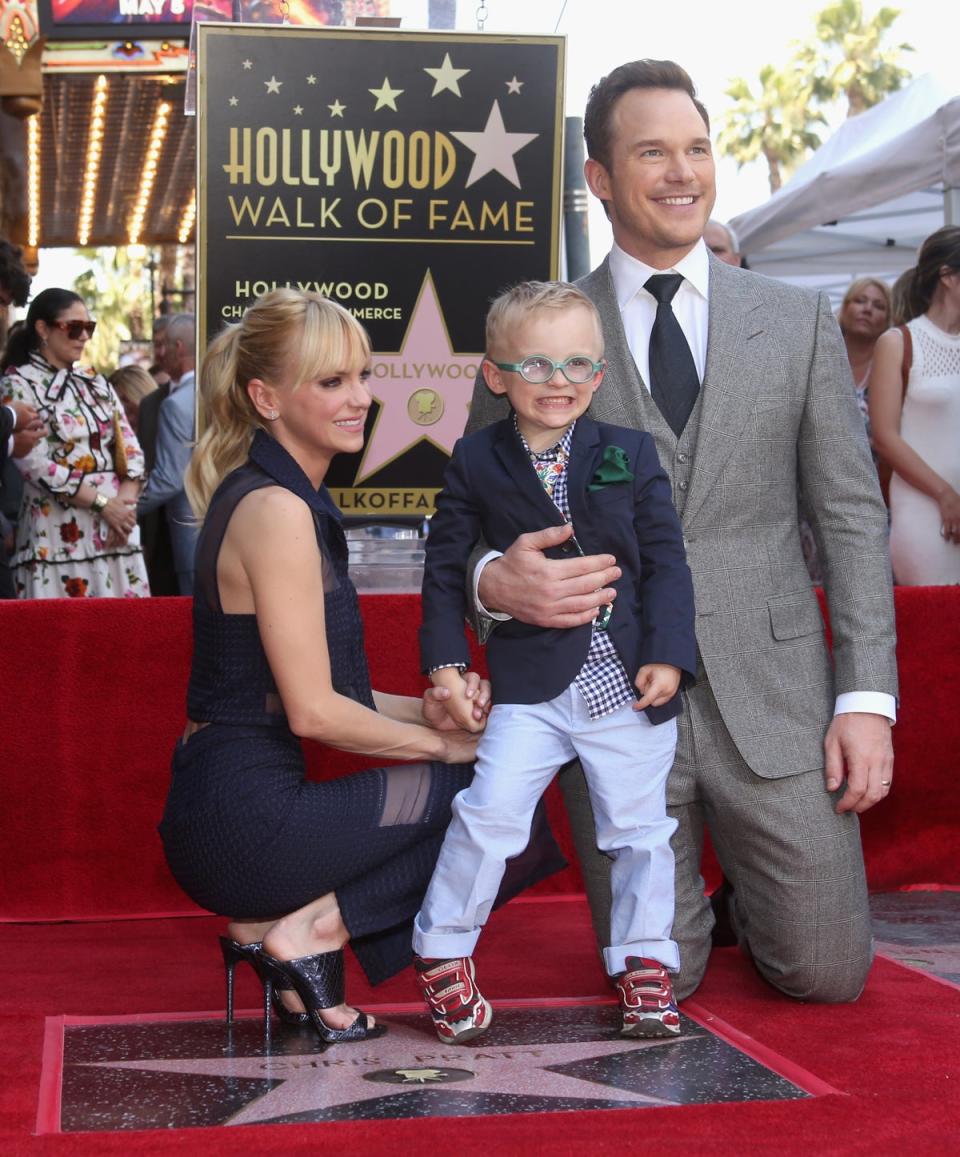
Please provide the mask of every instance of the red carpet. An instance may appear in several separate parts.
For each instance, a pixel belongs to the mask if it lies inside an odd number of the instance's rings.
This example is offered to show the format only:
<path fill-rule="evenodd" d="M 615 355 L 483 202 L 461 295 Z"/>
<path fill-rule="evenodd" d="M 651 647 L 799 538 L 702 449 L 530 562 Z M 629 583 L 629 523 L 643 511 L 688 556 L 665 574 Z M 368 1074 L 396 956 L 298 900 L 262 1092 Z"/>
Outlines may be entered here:
<path fill-rule="evenodd" d="M 841 1092 L 805 1100 L 467 1119 L 245 1127 L 241 1135 L 224 1129 L 29 1137 L 35 1122 L 44 1014 L 100 1015 L 221 1009 L 221 977 L 215 941 L 217 920 L 182 920 L 8 927 L 0 930 L 8 980 L 2 1002 L 0 1152 L 42 1154 L 228 1153 L 285 1154 L 327 1150 L 378 1155 L 411 1146 L 423 1152 L 612 1153 L 639 1144 L 643 1153 L 755 1154 L 947 1154 L 960 1132 L 960 991 L 884 960 L 877 962 L 863 998 L 855 1005 L 833 1007 L 798 1005 L 771 993 L 734 949 L 714 953 L 707 979 L 695 1000 L 697 1014 L 713 1013 L 738 1031 Z M 477 957 L 490 996 L 606 996 L 605 981 L 592 953 L 586 908 L 580 900 L 513 903 L 497 915 Z M 372 993 L 351 973 L 350 997 L 369 1004 L 410 1001 L 410 976 L 400 976 Z M 549 957 L 555 964 L 532 984 L 529 959 Z M 256 1006 L 254 985 L 244 977 L 241 1004 Z"/>
<path fill-rule="evenodd" d="M 158 599 L 145 601 L 105 600 L 52 600 L 0 604 L 0 637 L 3 641 L 5 726 L 0 731 L 5 840 L 0 855 L 0 920 L 128 916 L 196 911 L 168 876 L 155 830 L 163 806 L 172 746 L 182 726 L 190 651 L 188 599 Z M 957 657 L 960 653 L 960 588 L 898 588 L 896 594 L 902 695 L 900 720 L 894 732 L 898 784 L 889 800 L 866 815 L 863 829 L 869 881 L 874 890 L 891 890 L 909 884 L 960 884 L 960 858 L 956 853 L 956 833 L 960 826 L 960 794 L 955 790 L 960 714 L 956 709 Z M 420 600 L 413 595 L 362 597 L 373 682 L 384 690 L 419 695 L 415 655 Z M 340 774 L 365 764 L 363 759 L 312 747 L 307 755 L 314 774 Z M 578 892 L 579 872 L 573 867 L 538 886 L 538 892 Z M 558 835 L 564 842 L 566 827 L 554 788 L 549 800 Z"/>

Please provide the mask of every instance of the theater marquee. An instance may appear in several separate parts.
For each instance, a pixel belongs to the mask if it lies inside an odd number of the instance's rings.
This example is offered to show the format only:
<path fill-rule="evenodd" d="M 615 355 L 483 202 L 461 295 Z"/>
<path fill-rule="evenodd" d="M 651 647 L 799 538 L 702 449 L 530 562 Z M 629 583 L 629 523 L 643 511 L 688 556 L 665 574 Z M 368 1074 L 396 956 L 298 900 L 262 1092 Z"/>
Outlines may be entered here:
<path fill-rule="evenodd" d="M 334 496 L 347 516 L 420 518 L 430 513 L 445 463 L 464 425 L 483 346 L 483 321 L 490 298 L 521 279 L 557 277 L 561 187 L 563 39 L 203 24 L 199 26 L 198 308 L 201 344 L 264 292 L 285 285 L 318 291 L 347 307 L 367 327 L 374 347 L 373 405 L 363 452 L 335 462 L 328 480 Z"/>

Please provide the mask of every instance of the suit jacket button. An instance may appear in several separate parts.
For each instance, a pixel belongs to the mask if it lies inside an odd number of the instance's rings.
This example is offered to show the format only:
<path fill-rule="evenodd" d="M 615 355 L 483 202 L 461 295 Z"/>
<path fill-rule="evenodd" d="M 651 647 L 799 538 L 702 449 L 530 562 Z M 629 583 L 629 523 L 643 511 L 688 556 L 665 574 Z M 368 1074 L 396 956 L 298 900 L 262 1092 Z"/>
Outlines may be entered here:
<path fill-rule="evenodd" d="M 688 459 L 686 454 L 682 452 L 677 454 L 677 461 L 680 463 L 686 463 Z"/>
<path fill-rule="evenodd" d="M 686 491 L 688 487 L 686 480 L 682 480 L 678 483 L 680 491 Z"/>

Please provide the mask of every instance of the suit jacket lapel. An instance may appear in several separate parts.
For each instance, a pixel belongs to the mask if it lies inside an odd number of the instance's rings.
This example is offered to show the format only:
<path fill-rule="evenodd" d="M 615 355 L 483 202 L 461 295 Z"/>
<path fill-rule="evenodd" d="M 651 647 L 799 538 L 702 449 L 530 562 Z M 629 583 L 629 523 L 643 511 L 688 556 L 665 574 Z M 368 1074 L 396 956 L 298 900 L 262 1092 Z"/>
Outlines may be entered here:
<path fill-rule="evenodd" d="M 716 483 L 726 461 L 754 410 L 758 381 L 748 370 L 751 340 L 765 329 L 758 279 L 748 278 L 711 256 L 710 269 L 708 344 L 691 483 L 683 512 L 684 525 L 693 518 Z"/>
<path fill-rule="evenodd" d="M 515 484 L 518 494 L 533 504 L 541 525 L 559 525 L 563 523 L 562 515 L 544 489 L 525 451 L 513 424 L 513 415 L 500 423 L 493 449 L 499 460 Z"/>
<path fill-rule="evenodd" d="M 627 342 L 609 268 L 609 261 L 606 257 L 599 267 L 576 284 L 593 299 L 601 316 L 605 342 L 605 354 L 608 365 L 606 378 L 595 395 L 589 412 L 595 419 L 613 424 L 654 432 L 660 427 L 669 429 L 638 372 Z"/>
<path fill-rule="evenodd" d="M 575 531 L 579 538 L 578 527 L 588 528 L 588 514 L 586 506 L 586 497 L 587 487 L 599 463 L 600 451 L 600 437 L 597 424 L 584 414 L 577 422 L 573 432 L 570 457 L 568 466 L 567 495 L 571 518 Z"/>

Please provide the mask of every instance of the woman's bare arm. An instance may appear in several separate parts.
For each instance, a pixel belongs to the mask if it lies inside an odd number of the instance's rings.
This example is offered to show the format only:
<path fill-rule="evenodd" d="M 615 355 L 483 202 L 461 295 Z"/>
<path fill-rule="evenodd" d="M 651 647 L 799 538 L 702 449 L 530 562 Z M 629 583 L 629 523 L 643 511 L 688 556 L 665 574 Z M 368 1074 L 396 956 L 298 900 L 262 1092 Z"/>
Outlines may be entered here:
<path fill-rule="evenodd" d="M 240 610 L 246 588 L 249 592 L 249 609 L 256 614 L 259 631 L 293 733 L 348 751 L 408 760 L 433 759 L 449 762 L 466 762 L 475 758 L 476 739 L 462 732 L 436 730 L 408 719 L 395 720 L 334 691 L 326 639 L 322 566 L 310 511 L 300 499 L 281 488 L 271 487 L 250 493 L 238 504 L 225 537 L 219 566 L 221 587 L 233 596 L 223 601 L 226 610 Z"/>

